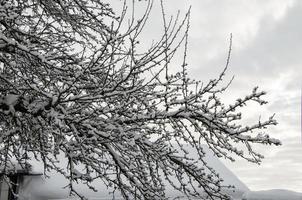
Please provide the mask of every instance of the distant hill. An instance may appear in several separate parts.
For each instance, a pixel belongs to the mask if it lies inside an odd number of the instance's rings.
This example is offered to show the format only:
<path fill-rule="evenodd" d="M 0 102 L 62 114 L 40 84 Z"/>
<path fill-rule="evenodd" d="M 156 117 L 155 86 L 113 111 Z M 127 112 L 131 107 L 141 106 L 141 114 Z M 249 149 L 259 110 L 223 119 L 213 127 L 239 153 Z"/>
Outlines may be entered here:
<path fill-rule="evenodd" d="M 253 191 L 247 192 L 243 195 L 242 200 L 302 200 L 302 193 L 299 193 L 288 190 L 276 189 L 272 189 L 274 190 L 255 191 Z"/>

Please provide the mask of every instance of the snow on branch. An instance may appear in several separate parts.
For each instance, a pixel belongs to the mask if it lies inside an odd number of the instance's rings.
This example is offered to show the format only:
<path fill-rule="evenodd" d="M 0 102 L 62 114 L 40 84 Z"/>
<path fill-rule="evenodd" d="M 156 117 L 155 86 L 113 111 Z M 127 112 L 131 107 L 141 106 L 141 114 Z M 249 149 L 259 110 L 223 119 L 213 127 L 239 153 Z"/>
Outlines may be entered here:
<path fill-rule="evenodd" d="M 84 199 L 83 194 L 75 189 L 74 184 L 83 183 L 93 190 L 99 189 L 92 186 L 95 180 L 101 180 L 111 191 L 117 189 L 125 199 L 167 199 L 165 189 L 168 184 L 188 197 L 198 197 L 202 199 L 229 199 L 223 190 L 232 186 L 224 186 L 220 177 L 204 160 L 205 153 L 202 147 L 206 143 L 216 156 L 234 160 L 239 157 L 258 164 L 263 156 L 252 149 L 253 143 L 280 145 L 280 141 L 264 133 L 264 129 L 277 124 L 273 116 L 265 120 L 247 124 L 242 123 L 241 108 L 253 102 L 263 105 L 268 103 L 262 99 L 266 92 L 255 89 L 244 97 L 240 97 L 232 104 L 226 105 L 220 95 L 227 90 L 228 85 L 221 86 L 230 62 L 231 48 L 231 40 L 225 68 L 216 78 L 203 85 L 198 81 L 190 79 L 187 73 L 187 56 L 190 10 L 181 18 L 180 14 L 167 21 L 162 1 L 162 15 L 164 23 L 164 32 L 162 37 L 145 51 L 141 47 L 143 41 L 138 39 L 149 17 L 153 1 L 140 2 L 147 5 L 145 13 L 138 21 L 134 18 L 127 22 L 127 7 L 125 3 L 121 15 L 115 14 L 109 5 L 96 0 L 81 0 L 69 1 L 65 0 L 35 1 L 10 0 L 2 3 L 0 7 L 0 154 L 0 166 L 7 166 L 12 159 L 21 163 L 34 159 L 43 164 L 46 176 L 51 169 L 62 174 L 68 179 L 70 192 Z M 174 55 L 183 48 L 183 59 L 177 72 L 170 70 Z M 63 168 L 59 164 L 59 159 L 67 159 L 68 165 Z M 0 173 L 7 173 L 4 167 Z M 194 153 L 199 156 L 193 158 Z"/>

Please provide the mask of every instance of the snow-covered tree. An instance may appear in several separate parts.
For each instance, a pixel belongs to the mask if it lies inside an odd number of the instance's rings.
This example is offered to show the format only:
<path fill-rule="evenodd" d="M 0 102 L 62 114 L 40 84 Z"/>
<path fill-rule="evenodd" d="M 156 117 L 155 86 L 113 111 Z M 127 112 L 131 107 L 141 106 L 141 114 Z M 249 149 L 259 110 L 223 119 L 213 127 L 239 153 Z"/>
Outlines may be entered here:
<path fill-rule="evenodd" d="M 230 105 L 225 105 L 220 97 L 229 84 L 221 85 L 229 63 L 230 47 L 226 66 L 217 78 L 204 83 L 188 78 L 186 61 L 190 11 L 181 19 L 180 15 L 168 19 L 162 8 L 163 35 L 147 49 L 143 42 L 146 38 L 139 39 L 150 13 L 152 1 L 140 2 L 147 6 L 144 14 L 138 21 L 133 16 L 129 21 L 126 2 L 120 14 L 114 13 L 110 5 L 97 0 L 0 0 L 0 157 L 1 173 L 8 174 L 8 167 L 16 162 L 23 167 L 30 160 L 36 159 L 44 165 L 45 173 L 52 170 L 62 174 L 69 180 L 69 187 L 72 194 L 81 195 L 73 186 L 79 181 L 94 190 L 92 183 L 96 180 L 102 180 L 104 185 L 119 191 L 125 199 L 165 199 L 165 186 L 169 184 L 186 195 L 206 199 L 228 199 L 227 195 L 221 192 L 223 188 L 218 174 L 203 161 L 204 153 L 202 145 L 206 143 L 216 156 L 232 160 L 239 156 L 251 162 L 260 163 L 262 156 L 252 149 L 251 144 L 255 143 L 280 145 L 279 141 L 261 132 L 270 125 L 276 125 L 276 121 L 271 117 L 265 121 L 258 121 L 248 125 L 242 124 L 240 108 L 253 101 L 261 105 L 267 102 L 261 99 L 265 92 L 254 89 L 247 96 L 240 98 Z M 177 66 L 172 60 L 178 49 L 183 51 L 183 62 Z M 64 169 L 58 163 L 63 156 L 69 163 Z M 192 159 L 192 151 L 198 155 L 198 159 Z"/>

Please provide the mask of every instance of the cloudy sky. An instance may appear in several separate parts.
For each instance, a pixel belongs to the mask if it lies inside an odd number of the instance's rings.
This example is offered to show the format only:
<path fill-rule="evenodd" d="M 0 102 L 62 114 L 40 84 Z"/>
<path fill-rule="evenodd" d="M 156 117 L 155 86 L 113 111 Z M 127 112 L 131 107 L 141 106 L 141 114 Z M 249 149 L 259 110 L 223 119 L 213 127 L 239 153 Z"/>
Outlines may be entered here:
<path fill-rule="evenodd" d="M 271 135 L 282 140 L 283 145 L 277 148 L 268 146 L 259 147 L 259 151 L 266 157 L 260 166 L 240 161 L 226 164 L 250 189 L 255 190 L 278 188 L 294 190 L 302 192 L 302 148 L 300 122 L 300 103 L 302 72 L 302 1 L 284 0 L 254 0 L 250 1 L 232 0 L 219 1 L 215 0 L 164 0 L 167 14 L 175 14 L 179 8 L 183 13 L 192 5 L 188 60 L 190 73 L 194 78 L 205 80 L 215 77 L 224 65 L 226 58 L 230 33 L 233 33 L 233 48 L 231 62 L 228 73 L 229 77 L 234 75 L 235 79 L 227 93 L 227 100 L 248 94 L 255 85 L 268 92 L 266 99 L 271 103 L 263 107 L 256 107 L 252 105 L 246 110 L 249 120 L 256 120 L 260 114 L 264 117 L 276 112 L 276 118 L 279 122 L 278 126 L 267 130 Z M 160 31 L 160 21 L 158 17 L 159 8 L 155 4 L 149 27 L 156 34 L 156 30 Z M 152 31 L 147 30 L 151 38 Z"/>
<path fill-rule="evenodd" d="M 288 189 L 302 192 L 302 142 L 300 125 L 301 121 L 301 107 L 302 59 L 302 1 L 296 0 L 252 0 L 248 1 L 236 0 L 164 0 L 167 15 L 175 15 L 178 9 L 183 13 L 192 5 L 190 27 L 188 65 L 190 75 L 199 80 L 207 80 L 214 77 L 223 69 L 227 55 L 230 32 L 233 34 L 232 58 L 228 72 L 229 79 L 234 75 L 235 79 L 229 89 L 225 98 L 228 101 L 249 93 L 255 85 L 268 92 L 266 99 L 270 103 L 263 107 L 250 106 L 245 111 L 247 115 L 247 121 L 257 120 L 259 116 L 266 117 L 275 112 L 279 125 L 268 130 L 271 136 L 281 139 L 283 145 L 277 148 L 268 146 L 258 147 L 259 151 L 266 157 L 260 166 L 240 160 L 234 163 L 226 162 L 226 165 L 252 190 L 270 189 L 277 188 Z M 155 38 L 162 33 L 162 24 L 160 12 L 159 1 L 155 0 L 155 4 L 143 36 L 145 41 Z M 120 7 L 120 1 L 110 1 L 116 8 Z"/>

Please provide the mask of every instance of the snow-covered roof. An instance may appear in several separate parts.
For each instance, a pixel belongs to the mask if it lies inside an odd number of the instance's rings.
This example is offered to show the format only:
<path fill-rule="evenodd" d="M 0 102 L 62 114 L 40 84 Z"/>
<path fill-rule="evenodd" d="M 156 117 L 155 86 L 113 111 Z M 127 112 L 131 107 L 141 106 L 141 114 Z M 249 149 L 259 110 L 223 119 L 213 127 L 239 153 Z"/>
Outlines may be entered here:
<path fill-rule="evenodd" d="M 23 185 L 21 190 L 20 195 L 24 197 L 24 200 L 29 199 L 33 200 L 60 199 L 68 198 L 69 192 L 68 188 L 63 188 L 69 183 L 62 175 L 55 173 L 48 174 L 51 178 L 44 178 L 43 176 L 37 177 L 26 177 L 25 180 L 26 184 Z M 231 191 L 227 192 L 233 196 L 239 196 L 241 197 L 244 193 L 249 191 L 248 187 L 221 162 L 205 145 L 203 150 L 207 153 L 205 159 L 209 166 L 213 167 L 220 175 L 223 180 L 224 178 L 224 185 L 233 185 L 236 187 L 235 192 Z M 100 181 L 97 185 L 98 192 L 94 192 L 90 190 L 85 186 L 81 185 L 77 185 L 78 190 L 84 195 L 89 197 L 89 199 L 99 200 L 102 199 L 112 199 L 112 194 L 108 193 L 113 190 L 108 190 Z M 166 195 L 172 197 L 176 195 L 180 195 L 180 193 L 175 192 L 171 187 L 167 187 Z M 34 162 L 32 162 L 33 170 L 37 173 L 42 170 L 41 166 Z M 62 161 L 62 166 L 66 166 L 66 162 Z M 119 198 L 118 196 L 115 196 L 115 200 Z"/>
<path fill-rule="evenodd" d="M 249 191 L 249 189 L 236 175 L 221 162 L 218 158 L 214 156 L 213 152 L 206 146 L 203 146 L 203 150 L 205 151 L 206 155 L 205 160 L 208 164 L 210 166 L 214 168 L 219 174 L 224 181 L 223 183 L 226 185 L 233 185 L 235 186 L 237 190 L 244 191 Z"/>
<path fill-rule="evenodd" d="M 37 174 L 32 172 L 32 167 L 31 165 L 26 163 L 21 166 L 20 164 L 17 164 L 17 162 L 10 162 L 5 166 L 0 166 L 0 174 L 6 173 L 7 174 L 29 174 L 27 175 L 33 174 Z M 41 174 L 40 172 L 39 174 Z"/>
<path fill-rule="evenodd" d="M 235 175 L 217 158 L 213 154 L 205 145 L 203 148 L 206 153 L 205 159 L 208 165 L 216 169 L 216 170 L 224 180 L 224 185 L 234 185 L 236 188 L 235 192 L 229 191 L 225 191 L 228 193 L 236 200 L 302 200 L 302 193 L 292 192 L 294 191 L 282 190 L 278 189 L 273 190 L 261 191 L 250 191 L 246 185 Z M 19 200 L 46 200 L 50 199 L 55 200 L 72 200 L 77 199 L 73 197 L 69 197 L 69 191 L 67 188 L 63 188 L 69 183 L 63 176 L 57 173 L 50 173 L 50 178 L 45 178 L 42 176 L 28 176 L 24 177 L 24 183 L 20 189 Z M 81 193 L 89 198 L 89 200 L 105 200 L 112 199 L 112 194 L 109 194 L 110 190 L 108 190 L 100 181 L 97 185 L 98 192 L 95 193 L 84 186 L 79 184 L 76 187 Z M 41 173 L 42 168 L 43 167 L 36 162 L 32 162 L 32 173 Z M 168 188 L 167 195 L 173 198 L 178 193 Z M 114 199 L 118 200 L 121 199 L 117 194 Z M 62 167 L 67 164 L 62 161 Z"/>

